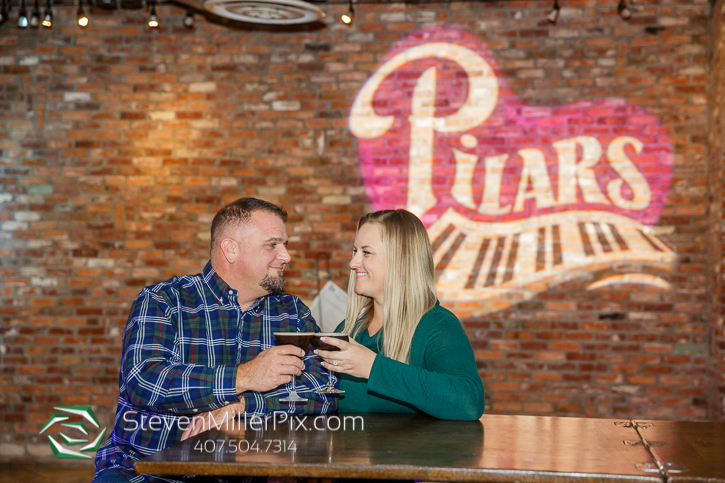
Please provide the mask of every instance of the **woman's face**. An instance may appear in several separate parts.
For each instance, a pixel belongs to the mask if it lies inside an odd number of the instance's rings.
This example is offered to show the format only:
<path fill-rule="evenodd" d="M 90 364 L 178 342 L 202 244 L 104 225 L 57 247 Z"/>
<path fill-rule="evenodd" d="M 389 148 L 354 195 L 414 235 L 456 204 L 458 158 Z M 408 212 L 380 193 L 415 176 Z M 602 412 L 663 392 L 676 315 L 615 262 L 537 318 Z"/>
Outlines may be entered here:
<path fill-rule="evenodd" d="M 381 228 L 377 223 L 366 223 L 358 230 L 353 247 L 353 256 L 349 264 L 351 269 L 356 272 L 355 286 L 354 290 L 356 294 L 373 298 L 378 304 L 383 305 L 383 300 L 385 273 L 385 260 Z"/>

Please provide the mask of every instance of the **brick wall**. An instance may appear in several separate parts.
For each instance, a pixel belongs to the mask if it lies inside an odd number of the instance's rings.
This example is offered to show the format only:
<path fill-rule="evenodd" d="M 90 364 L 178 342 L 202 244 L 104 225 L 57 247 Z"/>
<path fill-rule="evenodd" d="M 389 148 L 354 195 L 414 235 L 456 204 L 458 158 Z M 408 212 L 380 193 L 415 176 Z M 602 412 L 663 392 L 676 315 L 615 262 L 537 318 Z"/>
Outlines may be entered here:
<path fill-rule="evenodd" d="M 533 299 L 513 300 L 502 310 L 475 316 L 468 303 L 448 303 L 462 318 L 475 349 L 490 412 L 627 418 L 631 417 L 697 419 L 723 417 L 708 401 L 711 385 L 724 386 L 714 361 L 722 365 L 724 333 L 719 315 L 711 314 L 708 284 L 719 285 L 708 243 L 721 235 L 708 211 L 708 175 L 723 164 L 708 153 L 708 45 L 722 46 L 722 23 L 712 20 L 717 36 L 710 37 L 710 7 L 707 1 L 636 1 L 633 18 L 625 23 L 616 14 L 617 0 L 568 0 L 555 27 L 544 20 L 550 4 L 531 1 L 407 5 L 365 4 L 358 7 L 358 21 L 350 28 L 330 21 L 327 27 L 297 32 L 223 25 L 199 18 L 193 30 L 182 27 L 183 9 L 160 6 L 161 28 L 151 32 L 141 11 L 94 11 L 89 29 L 79 30 L 71 7 L 56 11 L 54 29 L 19 30 L 9 23 L 0 28 L 0 176 L 2 364 L 0 379 L 0 461 L 25 461 L 52 458 L 46 439 L 36 434 L 57 405 L 92 405 L 102 425 L 110 426 L 115 408 L 121 337 L 130 303 L 141 287 L 177 274 L 199 272 L 208 258 L 208 226 L 218 207 L 243 195 L 257 196 L 284 205 L 290 212 L 288 228 L 294 261 L 287 273 L 289 291 L 309 300 L 315 295 L 315 254 L 331 252 L 331 277 L 345 288 L 348 256 L 357 218 L 371 209 L 360 172 L 356 138 L 349 132 L 347 116 L 355 96 L 397 41 L 423 26 L 457 27 L 474 34 L 490 51 L 512 94 L 527 105 L 541 108 L 614 97 L 645 108 L 662 123 L 673 146 L 673 177 L 668 199 L 654 232 L 676 252 L 676 262 L 662 267 L 622 263 L 615 269 L 655 273 L 674 287 L 669 292 L 633 283 L 587 291 L 589 283 L 613 270 L 608 265 L 560 283 L 542 283 Z M 714 61 L 710 88 L 716 102 L 722 102 L 722 61 Z M 720 199 L 714 180 L 709 186 L 712 200 Z M 333 15 L 347 8 L 332 6 Z"/>
<path fill-rule="evenodd" d="M 712 308 L 712 337 L 711 342 L 712 364 L 712 418 L 722 419 L 725 415 L 725 327 L 723 323 L 723 292 L 722 275 L 725 271 L 722 260 L 723 227 L 722 192 L 725 179 L 723 172 L 725 165 L 725 111 L 723 107 L 725 103 L 725 3 L 721 0 L 713 4 L 711 35 L 711 60 L 709 86 L 709 146 L 711 215 L 711 240 L 710 244 L 713 288 L 711 292 Z"/>

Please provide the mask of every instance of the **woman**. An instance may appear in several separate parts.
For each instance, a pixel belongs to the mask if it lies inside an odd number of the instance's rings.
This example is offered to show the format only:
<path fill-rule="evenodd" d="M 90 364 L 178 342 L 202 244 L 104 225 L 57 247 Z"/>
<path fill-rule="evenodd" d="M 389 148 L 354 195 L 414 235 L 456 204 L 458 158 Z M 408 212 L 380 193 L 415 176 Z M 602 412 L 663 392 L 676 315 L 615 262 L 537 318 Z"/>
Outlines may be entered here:
<path fill-rule="evenodd" d="M 420 220 L 410 212 L 400 209 L 380 211 L 366 215 L 359 221 L 354 244 L 348 293 L 350 301 L 346 320 L 336 330 L 350 334 L 350 343 L 330 338 L 322 338 L 325 342 L 338 347 L 340 351 L 315 351 L 324 358 L 323 366 L 327 369 L 340 373 L 340 388 L 347 392 L 340 399 L 339 412 L 422 412 L 442 419 L 473 420 L 480 418 L 484 410 L 484 390 L 475 362 L 472 347 L 457 317 L 437 302 L 432 251 L 426 230 Z"/>

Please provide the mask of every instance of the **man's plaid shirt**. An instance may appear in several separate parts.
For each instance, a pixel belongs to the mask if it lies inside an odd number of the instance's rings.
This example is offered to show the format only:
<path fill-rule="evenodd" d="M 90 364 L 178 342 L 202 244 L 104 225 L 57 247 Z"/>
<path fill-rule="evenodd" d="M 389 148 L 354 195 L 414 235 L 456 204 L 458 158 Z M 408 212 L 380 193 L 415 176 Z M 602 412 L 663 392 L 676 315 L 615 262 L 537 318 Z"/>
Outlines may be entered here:
<path fill-rule="evenodd" d="M 264 296 L 243 312 L 237 301 L 237 291 L 229 287 L 216 273 L 209 261 L 201 274 L 178 277 L 144 288 L 133 303 L 125 331 L 119 383 L 120 393 L 113 431 L 96 455 L 97 473 L 105 469 L 117 467 L 132 469 L 135 461 L 180 441 L 182 433 L 177 424 L 183 415 L 189 418 L 244 399 L 246 414 L 269 414 L 275 411 L 294 413 L 328 413 L 337 409 L 337 399 L 314 392 L 326 386 L 328 376 L 310 350 L 304 359 L 305 371 L 297 381 L 297 392 L 310 400 L 304 403 L 283 403 L 278 400 L 288 395 L 291 384 L 265 393 L 249 391 L 239 394 L 235 390 L 237 366 L 251 360 L 264 350 L 277 345 L 272 332 L 320 332 L 309 310 L 297 297 L 285 293 Z M 137 481 L 170 481 L 146 476 Z M 149 429 L 149 421 L 152 416 L 156 422 L 154 431 Z"/>

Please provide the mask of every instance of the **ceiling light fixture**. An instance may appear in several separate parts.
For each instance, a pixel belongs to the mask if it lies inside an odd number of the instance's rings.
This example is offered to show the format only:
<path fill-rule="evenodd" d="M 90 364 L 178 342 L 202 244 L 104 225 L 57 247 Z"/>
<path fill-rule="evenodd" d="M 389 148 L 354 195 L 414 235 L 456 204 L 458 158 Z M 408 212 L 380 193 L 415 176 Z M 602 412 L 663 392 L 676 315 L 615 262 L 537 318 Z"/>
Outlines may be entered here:
<path fill-rule="evenodd" d="M 7 0 L 2 0 L 2 5 L 0 8 L 0 25 L 4 23 L 8 18 L 8 11 Z"/>
<path fill-rule="evenodd" d="M 35 1 L 31 17 L 29 23 L 31 27 L 35 28 L 39 27 L 40 23 L 40 19 L 41 13 L 39 7 L 39 0 L 35 0 Z"/>
<path fill-rule="evenodd" d="M 349 0 L 349 9 L 347 13 L 343 14 L 342 14 L 340 18 L 343 23 L 347 25 L 351 25 L 353 22 L 355 13 L 353 4 L 352 0 Z"/>
<path fill-rule="evenodd" d="M 632 17 L 632 12 L 628 6 L 626 0 L 620 0 L 618 7 L 618 12 L 620 16 L 623 20 L 628 20 Z"/>
<path fill-rule="evenodd" d="M 553 7 L 547 16 L 548 21 L 553 24 L 555 24 L 559 16 L 560 11 L 560 7 L 557 0 L 554 1 L 554 5 Z"/>
<path fill-rule="evenodd" d="M 192 28 L 194 26 L 195 22 L 194 13 L 195 13 L 193 8 L 189 7 L 187 10 L 187 12 L 183 22 L 184 26 L 188 28 Z"/>
<path fill-rule="evenodd" d="M 151 28 L 157 28 L 159 25 L 159 23 L 156 15 L 155 4 L 154 2 L 151 2 L 151 13 L 148 22 L 148 26 Z"/>
<path fill-rule="evenodd" d="M 52 27 L 53 16 L 52 13 L 51 4 L 51 0 L 46 0 L 46 7 L 44 17 L 42 23 L 44 27 L 48 28 Z"/>
<path fill-rule="evenodd" d="M 89 24 L 89 19 L 85 13 L 85 11 L 83 7 L 83 0 L 79 0 L 79 5 L 77 14 L 78 14 L 78 25 L 84 28 Z"/>
<path fill-rule="evenodd" d="M 20 28 L 27 28 L 29 24 L 29 20 L 28 20 L 26 8 L 25 4 L 25 0 L 21 0 L 21 5 L 18 19 L 17 26 Z"/>

